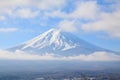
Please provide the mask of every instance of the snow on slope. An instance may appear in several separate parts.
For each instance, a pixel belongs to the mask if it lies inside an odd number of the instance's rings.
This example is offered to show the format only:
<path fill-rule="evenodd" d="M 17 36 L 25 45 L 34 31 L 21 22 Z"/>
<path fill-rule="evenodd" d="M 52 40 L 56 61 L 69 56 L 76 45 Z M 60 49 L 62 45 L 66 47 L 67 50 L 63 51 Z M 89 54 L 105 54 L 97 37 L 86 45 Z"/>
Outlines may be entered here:
<path fill-rule="evenodd" d="M 66 50 L 77 47 L 78 45 L 71 41 L 66 41 L 65 37 L 60 34 L 61 31 L 59 30 L 54 29 L 50 29 L 50 30 L 33 39 L 25 43 L 25 44 L 22 49 L 24 50 L 25 49 L 29 47 L 36 48 L 40 49 L 48 46 L 54 45 L 53 49 L 56 50 L 56 49 L 60 49 L 64 51 L 65 50 Z"/>

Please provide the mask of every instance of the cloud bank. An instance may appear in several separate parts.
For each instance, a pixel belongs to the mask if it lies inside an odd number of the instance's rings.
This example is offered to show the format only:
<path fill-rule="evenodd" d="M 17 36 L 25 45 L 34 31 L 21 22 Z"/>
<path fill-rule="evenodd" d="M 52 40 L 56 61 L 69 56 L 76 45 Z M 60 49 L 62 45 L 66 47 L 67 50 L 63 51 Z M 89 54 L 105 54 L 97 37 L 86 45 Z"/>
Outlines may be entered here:
<path fill-rule="evenodd" d="M 73 60 L 88 61 L 120 61 L 120 55 L 117 55 L 113 53 L 101 52 L 97 52 L 87 55 L 81 54 L 77 56 L 73 56 L 63 57 L 59 57 L 54 54 L 50 53 L 47 53 L 43 55 L 31 54 L 29 54 L 25 52 L 18 50 L 15 51 L 17 52 L 11 52 L 3 50 L 0 50 L 0 60 L 4 60 L 2 59 L 7 60 L 68 60 L 66 61 Z"/>

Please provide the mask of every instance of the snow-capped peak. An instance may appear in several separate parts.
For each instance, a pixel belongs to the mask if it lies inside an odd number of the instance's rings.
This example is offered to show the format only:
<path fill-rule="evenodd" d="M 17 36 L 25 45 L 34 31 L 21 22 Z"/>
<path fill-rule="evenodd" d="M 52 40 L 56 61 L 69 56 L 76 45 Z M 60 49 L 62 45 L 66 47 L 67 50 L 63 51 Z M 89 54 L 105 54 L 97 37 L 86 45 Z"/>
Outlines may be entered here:
<path fill-rule="evenodd" d="M 46 32 L 31 40 L 25 43 L 23 47 L 22 48 L 23 50 L 30 47 L 35 48 L 41 49 L 46 47 L 51 46 L 53 49 L 54 50 L 58 49 L 63 51 L 66 50 L 77 47 L 78 45 L 73 42 L 69 40 L 63 35 L 61 30 L 57 29 L 59 30 L 55 29 L 51 29 Z"/>

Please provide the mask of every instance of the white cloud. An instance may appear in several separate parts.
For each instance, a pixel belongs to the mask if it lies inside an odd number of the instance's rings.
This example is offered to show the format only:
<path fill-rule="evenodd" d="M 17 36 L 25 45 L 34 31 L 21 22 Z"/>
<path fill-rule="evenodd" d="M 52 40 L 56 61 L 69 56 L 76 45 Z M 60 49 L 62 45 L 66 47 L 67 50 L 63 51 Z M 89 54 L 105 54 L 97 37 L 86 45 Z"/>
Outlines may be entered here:
<path fill-rule="evenodd" d="M 33 54 L 29 54 L 19 50 L 15 51 L 17 52 L 12 52 L 0 50 L 0 59 L 7 59 L 20 60 L 45 60 L 45 59 L 49 60 L 53 59 L 53 56 L 50 54 L 46 54 L 42 56 L 41 54 L 41 56 Z"/>
<path fill-rule="evenodd" d="M 49 10 L 58 9 L 62 7 L 65 3 L 66 0 L 34 0 L 33 3 L 33 5 L 42 10 Z"/>
<path fill-rule="evenodd" d="M 23 10 L 26 9 L 26 8 L 35 9 L 38 11 L 45 10 L 47 11 L 48 10 L 52 10 L 61 8 L 65 3 L 65 0 L 23 0 L 25 1 L 21 0 L 0 0 L 0 16 L 6 14 L 7 14 L 7 15 L 11 13 L 12 14 L 14 14 L 14 11 L 19 11 L 17 12 L 15 13 L 20 14 L 21 12 L 21 15 L 19 15 L 20 17 L 25 18 L 27 17 L 27 19 L 30 14 L 30 18 L 33 17 L 31 14 L 35 15 L 38 13 L 35 11 L 27 10 Z M 18 8 L 23 8 L 23 9 L 22 11 L 21 9 L 19 10 L 20 9 Z M 28 17 L 27 15 L 28 13 Z M 10 14 L 9 16 L 11 16 Z"/>
<path fill-rule="evenodd" d="M 14 32 L 18 30 L 17 28 L 0 28 L 0 32 Z"/>
<path fill-rule="evenodd" d="M 63 18 L 64 19 L 69 18 L 69 14 L 66 13 L 59 10 L 54 10 L 56 11 L 46 12 L 45 11 L 45 15 L 48 17 L 56 18 L 54 17 L 58 18 L 56 17 Z"/>
<path fill-rule="evenodd" d="M 109 5 L 111 7 L 109 7 L 112 12 L 105 12 L 104 5 L 99 5 L 96 0 L 84 1 L 78 0 L 73 2 L 74 8 L 71 12 L 67 13 L 66 11 L 68 10 L 64 10 L 61 8 L 65 7 L 65 3 L 66 5 L 68 1 L 69 3 L 69 0 L 23 0 L 0 0 L 0 20 L 5 20 L 6 18 L 5 14 L 6 15 L 22 18 L 34 18 L 39 15 L 41 14 L 46 18 L 50 17 L 57 18 L 61 18 L 64 20 L 59 23 L 59 28 L 61 25 L 61 27 L 64 31 L 68 31 L 72 32 L 76 31 L 78 26 L 76 28 L 76 22 L 82 22 L 79 20 L 83 19 L 88 20 L 91 22 L 89 23 L 83 23 L 82 27 L 80 26 L 83 31 L 90 32 L 103 31 L 107 33 L 110 37 L 119 38 L 120 38 L 120 23 L 119 25 L 120 19 L 120 11 L 119 7 L 120 3 L 119 1 L 113 1 L 113 4 Z M 105 1 L 106 3 L 109 3 L 109 1 Z M 109 6 L 107 4 L 105 5 Z M 111 10 L 114 9 L 113 11 Z M 72 8 L 71 6 L 70 8 Z"/>
<path fill-rule="evenodd" d="M 78 27 L 77 24 L 79 20 L 77 19 L 93 19 L 91 20 L 95 19 L 95 18 L 97 14 L 99 9 L 97 4 L 96 1 L 91 1 L 83 2 L 77 1 L 76 5 L 76 9 L 74 9 L 71 13 L 67 13 L 59 10 L 57 10 L 50 12 L 46 12 L 45 15 L 51 17 L 56 18 L 57 17 L 65 19 L 60 22 L 59 23 L 58 27 L 59 27 L 63 30 L 68 32 L 72 32 L 77 31 L 78 28 L 76 27 Z"/>
<path fill-rule="evenodd" d="M 87 1 L 89 2 L 84 2 L 80 3 L 82 2 L 77 3 L 77 6 L 75 10 L 70 14 L 69 15 L 70 17 L 75 18 L 84 18 L 91 19 L 95 17 L 98 10 L 98 7 L 96 1 Z"/>
<path fill-rule="evenodd" d="M 0 16 L 0 20 L 5 20 L 6 19 L 5 16 Z"/>
<path fill-rule="evenodd" d="M 68 19 L 72 19 L 70 18 L 75 19 L 79 19 L 83 18 L 88 19 L 94 19 L 96 17 L 96 13 L 97 14 L 99 9 L 97 4 L 96 1 L 95 1 L 81 2 L 77 1 L 76 8 L 77 9 L 75 9 L 70 13 L 63 12 L 59 10 L 53 11 L 50 13 L 51 12 L 47 13 L 46 12 L 46 16 L 54 17 L 58 17 L 66 19 L 67 18 Z"/>
<path fill-rule="evenodd" d="M 103 52 L 97 52 L 87 55 L 81 54 L 77 56 L 62 57 L 58 57 L 54 54 L 50 53 L 47 53 L 43 55 L 33 54 L 31 54 L 18 50 L 16 52 L 12 52 L 0 50 L 0 59 L 7 59 L 22 60 L 73 60 L 88 61 L 120 61 L 120 55 L 117 55 L 113 53 Z"/>
<path fill-rule="evenodd" d="M 19 6 L 23 6 L 28 4 L 29 2 L 29 0 L 23 0 L 25 1 L 19 0 L 0 0 L 0 14 L 4 13 L 2 14 L 6 13 L 6 10 L 11 10 L 15 9 Z"/>
<path fill-rule="evenodd" d="M 107 34 L 111 37 L 118 38 L 120 38 L 120 17 L 119 13 L 120 15 L 120 10 L 112 13 L 101 13 L 101 15 L 99 15 L 100 17 L 101 18 L 96 21 L 90 23 L 84 24 L 82 25 L 82 29 L 85 31 L 90 32 L 99 31 L 103 31 L 107 33 L 109 33 Z"/>
<path fill-rule="evenodd" d="M 74 9 L 71 13 L 67 13 L 63 11 L 59 10 L 54 11 L 50 13 L 46 13 L 46 16 L 52 17 L 56 17 L 54 18 L 58 17 L 64 19 L 64 20 L 63 22 L 62 20 L 59 24 L 64 23 L 65 25 L 65 22 L 64 21 L 66 20 L 70 21 L 68 20 L 74 20 L 72 21 L 76 20 L 80 22 L 79 19 L 85 19 L 91 21 L 88 23 L 81 23 L 84 25 L 80 25 L 79 28 L 80 29 L 81 29 L 86 32 L 97 32 L 102 31 L 108 34 L 110 36 L 108 37 L 116 38 L 120 38 L 120 23 L 119 25 L 120 19 L 120 11 L 119 7 L 120 7 L 119 5 L 120 3 L 116 1 L 117 3 L 115 4 L 110 6 L 110 4 L 109 6 L 112 8 L 110 9 L 114 9 L 113 12 L 105 12 L 103 9 L 102 11 L 103 7 L 102 5 L 98 5 L 96 1 L 87 1 L 83 2 L 79 1 L 81 2 L 78 1 L 76 5 L 76 9 Z M 76 22 L 75 21 L 73 26 L 73 22 L 71 22 L 72 26 L 70 24 L 70 28 L 69 26 L 64 26 L 63 24 L 63 29 L 65 29 L 69 31 L 69 28 L 71 32 L 72 28 L 74 32 L 76 30 L 78 26 L 77 27 L 75 26 Z"/>
<path fill-rule="evenodd" d="M 75 26 L 75 21 L 73 21 L 63 20 L 65 21 L 61 21 L 58 25 L 61 30 L 68 32 L 73 32 L 77 31 L 77 30 Z"/>
<path fill-rule="evenodd" d="M 82 54 L 78 56 L 67 57 L 69 58 L 67 59 L 77 60 L 90 61 L 120 61 L 120 55 L 115 55 L 114 53 L 102 52 L 94 52 L 94 53 L 87 55 Z"/>
<path fill-rule="evenodd" d="M 39 12 L 37 11 L 31 11 L 33 10 L 22 8 L 24 9 L 18 9 L 18 10 L 13 12 L 12 15 L 17 17 L 24 18 L 34 18 L 39 15 Z"/>

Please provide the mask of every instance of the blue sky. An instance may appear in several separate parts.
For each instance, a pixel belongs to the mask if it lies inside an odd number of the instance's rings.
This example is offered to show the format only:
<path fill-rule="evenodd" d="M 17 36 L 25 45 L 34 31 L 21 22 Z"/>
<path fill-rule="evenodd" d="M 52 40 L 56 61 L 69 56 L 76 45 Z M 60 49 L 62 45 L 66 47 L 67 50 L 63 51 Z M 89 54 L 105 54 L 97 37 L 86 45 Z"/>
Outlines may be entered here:
<path fill-rule="evenodd" d="M 102 47 L 105 48 L 120 52 L 120 1 L 118 0 L 23 0 L 1 0 L 0 3 L 0 49 L 5 49 L 19 44 L 33 38 L 37 36 L 45 31 L 49 30 L 51 28 L 59 28 L 63 30 L 63 31 L 70 32 L 83 39 L 89 42 Z"/>

